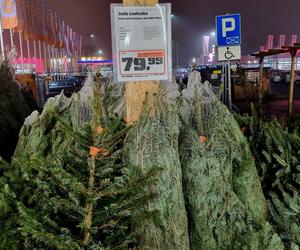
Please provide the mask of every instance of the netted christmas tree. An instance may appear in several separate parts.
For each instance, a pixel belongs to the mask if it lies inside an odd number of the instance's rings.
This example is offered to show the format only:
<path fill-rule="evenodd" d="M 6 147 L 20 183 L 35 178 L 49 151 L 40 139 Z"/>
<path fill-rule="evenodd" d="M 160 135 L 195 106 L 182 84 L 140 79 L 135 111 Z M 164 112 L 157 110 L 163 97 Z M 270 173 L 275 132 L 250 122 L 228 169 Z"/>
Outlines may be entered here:
<path fill-rule="evenodd" d="M 287 249 L 299 249 L 300 245 L 300 200 L 299 196 L 300 190 L 300 173 L 299 162 L 300 140 L 298 129 L 291 133 L 286 129 L 284 129 L 277 121 L 267 122 L 262 119 L 256 114 L 255 109 L 252 116 L 235 116 L 248 140 L 256 162 L 265 196 L 267 200 L 273 226 L 284 242 Z"/>
<path fill-rule="evenodd" d="M 11 166 L 1 167 L 6 174 L 0 181 L 0 219 L 1 223 L 0 234 L 0 249 L 124 249 L 137 247 L 136 233 L 132 226 L 133 218 L 147 219 L 153 215 L 149 213 L 142 213 L 142 204 L 154 198 L 155 193 L 147 194 L 142 188 L 150 182 L 155 183 L 154 176 L 158 169 L 154 167 L 143 173 L 137 167 L 126 165 L 124 157 L 123 143 L 128 130 L 122 119 L 114 115 L 106 116 L 105 112 L 111 105 L 103 100 L 105 96 L 101 94 L 101 90 L 89 79 L 87 84 L 79 95 L 75 94 L 71 99 L 67 99 L 61 95 L 49 101 L 41 115 L 33 114 L 22 129 L 20 142 Z"/>
<path fill-rule="evenodd" d="M 159 194 L 158 198 L 145 204 L 146 211 L 151 213 L 157 211 L 156 216 L 147 221 L 138 221 L 135 226 L 141 235 L 140 240 L 145 249 L 176 249 L 180 250 L 189 249 L 187 221 L 185 206 L 182 188 L 182 177 L 178 151 L 179 121 L 178 105 L 169 105 L 163 101 L 161 96 L 146 97 L 145 107 L 139 120 L 128 133 L 125 146 L 128 153 L 128 162 L 132 165 L 139 167 L 145 173 L 154 167 L 159 166 L 162 170 L 159 175 L 159 180 L 157 184 L 146 186 L 145 190 Z"/>
<path fill-rule="evenodd" d="M 184 191 L 186 198 L 186 204 L 189 221 L 190 244 L 192 249 L 265 249 L 262 244 L 267 244 L 266 237 L 270 238 L 268 245 L 281 240 L 269 230 L 269 236 L 263 236 L 259 230 L 267 226 L 267 205 L 263 195 L 256 169 L 248 145 L 232 115 L 220 102 L 208 83 L 204 84 L 190 82 L 189 88 L 183 92 L 185 102 L 183 112 L 184 125 L 180 138 L 180 158 L 183 170 Z"/>
<path fill-rule="evenodd" d="M 9 161 L 14 151 L 16 145 L 18 141 L 18 135 L 26 117 L 33 111 L 33 107 L 29 104 L 33 101 L 33 97 L 28 96 L 27 100 L 24 96 L 25 91 L 14 79 L 14 70 L 11 66 L 8 60 L 3 61 L 1 56 L 0 59 L 0 123 L 0 155 L 4 158 Z"/>

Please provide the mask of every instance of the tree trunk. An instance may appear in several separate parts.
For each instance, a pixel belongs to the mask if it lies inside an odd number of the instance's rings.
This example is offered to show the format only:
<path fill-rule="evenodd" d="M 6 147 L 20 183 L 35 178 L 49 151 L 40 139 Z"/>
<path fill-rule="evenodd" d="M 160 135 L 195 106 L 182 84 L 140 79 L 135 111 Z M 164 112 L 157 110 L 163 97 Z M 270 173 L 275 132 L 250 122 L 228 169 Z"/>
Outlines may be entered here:
<path fill-rule="evenodd" d="M 139 120 L 140 114 L 142 110 L 145 99 L 145 94 L 146 92 L 152 95 L 158 92 L 159 86 L 159 82 L 155 81 L 146 81 L 142 82 L 127 82 L 126 85 L 125 95 L 126 105 L 126 120 L 129 125 Z M 158 4 L 158 0 L 123 0 L 124 6 L 150 6 Z"/>

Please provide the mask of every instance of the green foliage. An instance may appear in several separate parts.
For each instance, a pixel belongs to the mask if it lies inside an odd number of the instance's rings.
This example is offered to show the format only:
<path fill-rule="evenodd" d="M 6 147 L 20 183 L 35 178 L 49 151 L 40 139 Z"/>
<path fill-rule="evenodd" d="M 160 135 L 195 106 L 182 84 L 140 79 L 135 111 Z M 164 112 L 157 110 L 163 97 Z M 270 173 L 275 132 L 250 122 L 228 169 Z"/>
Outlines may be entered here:
<path fill-rule="evenodd" d="M 281 250 L 285 249 L 285 248 L 280 237 L 276 234 L 275 235 L 271 225 L 268 223 L 267 222 L 261 231 L 262 245 L 260 248 L 260 249 L 273 250 Z"/>
<path fill-rule="evenodd" d="M 182 164 L 184 192 L 189 224 L 190 249 L 262 249 L 264 238 L 260 230 L 266 223 L 266 202 L 264 198 L 251 154 L 245 139 L 242 135 L 233 117 L 223 105 L 215 98 L 211 97 L 210 102 L 206 96 L 210 94 L 199 87 L 201 92 L 196 89 L 193 105 L 192 123 L 184 125 L 180 135 L 179 144 L 180 160 Z M 200 136 L 207 136 L 207 141 L 200 141 Z"/>
<path fill-rule="evenodd" d="M 136 219 L 135 228 L 140 237 L 139 238 L 143 248 L 141 249 L 174 250 L 188 250 L 189 246 L 186 210 L 184 200 L 182 188 L 182 176 L 178 150 L 179 120 L 177 104 L 169 105 L 164 102 L 160 96 L 147 96 L 146 105 L 141 117 L 128 133 L 125 146 L 128 156 L 129 165 L 138 166 L 144 174 L 155 166 L 162 168 L 156 185 L 150 184 L 145 186 L 146 192 L 159 194 L 157 198 L 144 204 L 144 208 L 147 213 L 155 213 L 154 217 L 147 220 Z M 157 103 L 154 113 L 148 103 Z M 151 101 L 149 98 L 155 98 Z"/>
<path fill-rule="evenodd" d="M 186 124 L 181 122 L 179 112 L 181 102 L 177 100 L 171 104 L 166 103 L 162 95 L 148 96 L 140 120 L 132 126 L 126 126 L 116 113 L 123 114 L 122 109 L 117 112 L 120 101 L 118 92 L 113 86 L 105 84 L 98 88 L 90 83 L 69 99 L 61 95 L 49 100 L 42 114 L 38 116 L 32 116 L 24 126 L 20 134 L 20 140 L 12 164 L 0 163 L 0 211 L 0 249 L 94 249 L 161 249 L 174 250 L 203 249 L 230 250 L 297 249 L 299 244 L 299 170 L 298 155 L 300 140 L 297 133 L 290 134 L 275 123 L 267 125 L 258 119 L 238 118 L 246 129 L 252 152 L 232 115 L 218 100 L 208 86 L 198 86 L 193 101 L 187 102 L 187 109 L 192 110 Z M 271 217 L 271 225 L 267 221 L 267 204 Z M 259 179 L 253 158 L 259 165 Z M 262 191 L 260 180 L 263 186 L 267 202 Z M 155 108 L 148 103 L 156 103 Z"/>
<path fill-rule="evenodd" d="M 0 176 L 2 176 L 3 172 L 9 169 L 9 163 L 8 163 L 0 157 Z"/>
<path fill-rule="evenodd" d="M 138 246 L 137 236 L 132 224 L 135 218 L 146 219 L 152 215 L 141 209 L 144 204 L 155 197 L 155 192 L 148 194 L 143 188 L 150 183 L 154 184 L 158 169 L 154 166 L 143 173 L 139 168 L 128 165 L 125 160 L 126 156 L 123 145 L 128 129 L 121 119 L 112 115 L 108 117 L 101 112 L 104 102 L 96 95 L 97 100 L 93 99 L 93 105 L 89 108 L 93 117 L 91 122 L 78 123 L 77 118 L 81 115 L 72 108 L 78 106 L 72 98 L 64 110 L 55 104 L 57 99 L 52 100 L 45 109 L 42 115 L 36 119 L 34 123 L 23 127 L 22 133 L 26 138 L 21 139 L 15 158 L 9 168 L 5 165 L 3 169 L 4 175 L 0 180 L 0 249 L 97 249 L 130 249 Z M 101 151 L 95 156 L 90 153 L 90 146 L 97 148 Z M 59 96 L 58 103 L 63 104 L 67 100 Z M 95 93 L 99 93 L 100 89 L 95 89 Z"/>
<path fill-rule="evenodd" d="M 128 247 L 134 240 L 130 223 L 138 207 L 151 197 L 141 191 L 143 186 L 151 180 L 156 171 L 152 170 L 142 174 L 138 169 L 126 167 L 123 161 L 122 143 L 125 133 L 121 138 L 120 133 L 125 126 L 118 120 L 113 120 L 111 125 L 102 136 L 99 136 L 99 143 L 94 146 L 109 148 L 110 156 L 97 156 L 96 161 L 95 184 L 91 193 L 87 188 L 88 178 L 88 172 L 92 160 L 88 153 L 89 148 L 77 143 L 67 151 L 57 151 L 53 156 L 46 158 L 38 156 L 27 159 L 15 159 L 9 171 L 4 172 L 6 177 L 1 184 L 5 191 L 0 195 L 6 199 L 1 199 L 1 216 L 1 224 L 5 223 L 5 228 L 1 227 L 0 240 L 0 249 L 4 249 L 7 244 L 7 234 L 13 234 L 12 241 L 16 244 L 10 249 L 16 249 L 21 246 L 27 249 L 79 249 L 81 245 L 83 222 L 86 212 L 86 205 L 89 201 L 94 205 L 93 212 L 91 234 L 91 241 L 85 249 L 93 249 L 90 247 L 98 245 L 106 249 Z"/>
<path fill-rule="evenodd" d="M 261 104 L 262 106 L 261 107 L 264 113 L 264 115 L 267 115 L 269 109 L 270 109 L 273 104 L 274 107 L 274 102 L 278 99 L 278 95 L 272 94 L 268 92 L 264 92 L 262 97 Z"/>
<path fill-rule="evenodd" d="M 261 181 L 264 193 L 268 201 L 268 205 L 271 218 L 271 222 L 275 230 L 283 240 L 287 247 L 293 249 L 300 246 L 300 241 L 299 237 L 300 233 L 300 169 L 299 155 L 300 151 L 300 138 L 297 133 L 297 129 L 292 133 L 280 126 L 276 121 L 266 122 L 256 116 L 244 116 L 242 117 L 237 115 L 236 117 L 247 137 L 253 154 L 255 158 Z M 298 124 L 295 120 L 292 124 Z"/>
<path fill-rule="evenodd" d="M 294 132 L 298 134 L 300 133 L 300 115 L 298 114 L 294 114 L 290 116 L 287 121 L 288 128 L 289 132 Z"/>
<path fill-rule="evenodd" d="M 14 79 L 12 72 L 14 71 L 10 65 L 7 61 L 2 61 L 3 58 L 1 58 L 0 67 L 0 130 L 0 156 L 4 158 L 5 160 L 10 161 L 11 157 L 12 156 L 18 140 L 18 135 L 24 121 L 27 116 L 34 110 L 35 106 L 33 107 L 30 106 L 28 99 L 24 98 L 24 94 L 25 90 L 20 87 Z"/>

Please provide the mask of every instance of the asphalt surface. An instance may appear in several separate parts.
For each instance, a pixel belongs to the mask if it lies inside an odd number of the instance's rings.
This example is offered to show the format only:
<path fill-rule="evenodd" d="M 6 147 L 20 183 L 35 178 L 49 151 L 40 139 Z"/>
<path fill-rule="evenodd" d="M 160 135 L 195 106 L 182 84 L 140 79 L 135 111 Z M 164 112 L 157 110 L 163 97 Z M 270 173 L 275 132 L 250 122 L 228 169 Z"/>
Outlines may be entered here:
<path fill-rule="evenodd" d="M 289 84 L 277 83 L 271 83 L 270 88 L 270 93 L 277 96 L 276 100 L 272 102 L 268 106 L 266 111 L 268 115 L 272 116 L 281 117 L 285 116 L 288 114 L 288 110 L 289 102 L 288 103 L 290 89 L 289 88 Z M 294 92 L 293 113 L 295 113 L 300 114 L 300 85 L 295 84 Z M 249 108 L 249 103 L 247 103 L 243 100 L 239 100 L 241 101 L 235 101 L 234 103 L 238 108 L 241 112 L 245 112 L 250 111 Z"/>

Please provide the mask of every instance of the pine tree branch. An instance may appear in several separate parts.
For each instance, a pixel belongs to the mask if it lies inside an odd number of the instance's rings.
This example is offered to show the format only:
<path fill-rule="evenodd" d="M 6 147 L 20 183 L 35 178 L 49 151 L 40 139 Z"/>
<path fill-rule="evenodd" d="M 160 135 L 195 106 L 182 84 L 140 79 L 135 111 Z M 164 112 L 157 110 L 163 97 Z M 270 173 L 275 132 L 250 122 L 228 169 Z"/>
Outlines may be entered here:
<path fill-rule="evenodd" d="M 88 197 L 87 201 L 88 201 L 86 206 L 87 212 L 87 213 L 84 220 L 83 227 L 83 238 L 81 244 L 82 246 L 87 247 L 91 240 L 92 215 L 93 211 L 93 199 L 90 198 L 93 196 L 95 178 L 96 170 L 95 157 L 92 156 L 91 159 L 90 164 L 91 164 L 89 173 L 88 192 L 89 197 Z"/>

